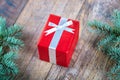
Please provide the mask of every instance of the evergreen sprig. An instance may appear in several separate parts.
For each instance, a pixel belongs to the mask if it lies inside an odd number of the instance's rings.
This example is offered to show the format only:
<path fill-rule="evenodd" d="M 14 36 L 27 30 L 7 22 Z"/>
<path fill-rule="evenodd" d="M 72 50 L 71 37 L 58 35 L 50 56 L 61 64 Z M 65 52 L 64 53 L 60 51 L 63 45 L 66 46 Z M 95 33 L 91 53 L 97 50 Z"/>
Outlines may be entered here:
<path fill-rule="evenodd" d="M 14 24 L 13 26 L 7 27 L 6 26 L 6 19 L 2 17 L 0 17 L 0 80 L 13 80 L 13 79 L 18 72 L 18 68 L 15 62 L 15 60 L 17 57 L 17 53 L 19 49 L 23 46 L 24 46 L 23 42 L 20 38 L 22 33 L 21 34 L 22 27 L 21 27 L 18 25 Z"/>
<path fill-rule="evenodd" d="M 111 24 L 105 23 L 95 20 L 88 23 L 89 26 L 96 32 L 103 35 L 101 40 L 99 41 L 97 45 L 98 45 L 98 49 L 102 51 L 104 53 L 110 57 L 110 59 L 114 61 L 113 67 L 107 72 L 108 78 L 110 80 L 120 80 L 120 11 L 116 10 L 114 10 L 113 15 L 111 17 Z"/>

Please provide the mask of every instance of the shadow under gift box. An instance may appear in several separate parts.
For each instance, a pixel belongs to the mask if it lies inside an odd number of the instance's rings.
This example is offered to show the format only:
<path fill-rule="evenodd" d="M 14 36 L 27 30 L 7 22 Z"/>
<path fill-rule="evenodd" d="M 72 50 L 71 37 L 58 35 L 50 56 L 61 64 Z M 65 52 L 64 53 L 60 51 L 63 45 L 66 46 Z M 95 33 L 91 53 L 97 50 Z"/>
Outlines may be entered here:
<path fill-rule="evenodd" d="M 48 62 L 54 63 L 58 65 L 65 66 L 63 67 L 68 67 L 73 53 L 76 45 L 78 41 L 79 35 L 79 22 L 75 20 L 69 19 L 64 18 L 68 21 L 66 22 L 71 21 L 72 21 L 72 25 L 66 26 L 67 28 L 74 29 L 73 32 L 73 33 L 66 31 L 68 30 L 63 30 L 62 35 L 57 37 L 61 37 L 59 39 L 59 42 L 58 40 L 58 39 L 54 40 L 55 45 L 56 43 L 58 41 L 57 45 L 56 48 L 51 48 L 50 45 L 54 36 L 57 31 L 60 31 L 58 30 L 57 30 L 47 35 L 45 34 L 47 34 L 46 31 L 51 29 L 55 27 L 51 26 L 49 26 L 50 21 L 51 22 L 57 25 L 59 25 L 60 21 L 62 18 L 62 17 L 54 15 L 55 14 L 50 14 L 50 15 L 47 22 L 46 23 L 46 24 L 38 41 L 37 47 L 38 46 L 39 57 L 40 59 Z M 52 62 L 51 59 L 55 61 Z M 51 50 L 53 50 L 53 54 L 52 52 Z"/>

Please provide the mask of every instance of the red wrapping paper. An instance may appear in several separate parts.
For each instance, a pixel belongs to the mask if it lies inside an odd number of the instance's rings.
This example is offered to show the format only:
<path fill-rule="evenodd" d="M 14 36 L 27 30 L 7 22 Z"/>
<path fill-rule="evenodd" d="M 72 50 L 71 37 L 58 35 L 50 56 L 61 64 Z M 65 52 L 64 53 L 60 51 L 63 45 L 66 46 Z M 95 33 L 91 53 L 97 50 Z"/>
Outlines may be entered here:
<path fill-rule="evenodd" d="M 61 36 L 57 46 L 56 49 L 56 64 L 63 66 L 68 67 L 72 56 L 74 50 L 78 40 L 79 34 L 79 22 L 75 20 L 68 19 L 68 21 L 72 21 L 74 23 L 71 25 L 66 27 L 68 27 L 70 28 L 75 30 L 73 32 L 75 33 L 71 33 L 65 30 L 63 31 L 62 36 Z M 55 16 L 57 15 L 50 14 L 50 15 L 47 22 L 46 23 L 46 24 L 43 31 L 42 32 L 42 33 L 39 40 L 38 41 L 38 45 L 37 43 L 38 48 L 39 56 L 40 59 L 45 61 L 50 62 L 50 55 L 53 55 L 49 53 L 49 47 L 52 39 L 55 33 L 55 32 L 52 33 L 46 36 L 46 35 L 45 31 L 50 29 L 54 27 L 48 25 L 50 21 L 51 22 L 52 22 L 57 25 L 58 25 L 61 18 L 60 16 Z"/>

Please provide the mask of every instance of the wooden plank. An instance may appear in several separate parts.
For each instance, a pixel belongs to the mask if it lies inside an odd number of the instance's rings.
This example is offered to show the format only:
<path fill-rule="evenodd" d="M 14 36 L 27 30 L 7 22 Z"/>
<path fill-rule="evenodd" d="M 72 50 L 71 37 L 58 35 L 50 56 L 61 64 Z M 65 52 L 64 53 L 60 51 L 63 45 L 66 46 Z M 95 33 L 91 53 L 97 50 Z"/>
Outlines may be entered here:
<path fill-rule="evenodd" d="M 106 80 L 105 76 L 104 72 L 105 74 L 105 65 L 108 65 L 110 64 L 107 64 L 108 60 L 108 58 L 104 55 L 102 53 L 96 52 L 95 48 L 94 50 L 95 44 L 99 39 L 97 36 L 97 38 L 94 36 L 92 37 L 93 34 L 89 33 L 90 34 L 86 34 L 90 37 L 83 37 L 87 40 L 90 38 L 91 38 L 89 42 L 88 41 L 85 41 L 89 43 L 87 44 L 92 46 L 86 49 L 89 49 L 87 50 L 92 49 L 90 48 L 93 47 L 93 49 L 88 52 L 94 55 L 92 56 L 90 61 L 88 62 L 90 63 L 85 66 L 82 66 L 85 68 L 81 69 L 80 67 L 80 71 L 76 79 L 79 80 L 79 79 L 84 80 Z M 107 6 L 104 6 L 109 3 L 112 3 L 108 0 L 109 1 L 103 0 L 105 1 L 99 1 L 95 0 L 94 3 L 93 9 L 92 9 L 87 18 L 89 19 L 87 20 L 92 20 L 94 19 L 106 21 L 106 19 L 109 19 L 109 17 L 108 17 L 104 14 L 109 14 L 110 16 L 112 11 L 109 12 L 109 8 L 110 10 L 111 8 Z M 83 32 L 87 32 L 85 31 L 89 32 L 86 30 L 86 27 L 83 31 Z M 82 54 L 81 55 L 85 53 L 84 51 L 80 53 Z M 87 22 L 83 23 L 86 24 L 86 23 Z M 80 61 L 79 59 L 78 62 Z M 84 61 L 83 59 L 82 61 Z M 108 69 L 107 67 L 106 69 Z M 103 11 L 105 12 L 102 12 Z"/>
<path fill-rule="evenodd" d="M 67 68 L 62 68 L 62 72 L 66 73 L 67 70 L 69 72 L 69 70 Z M 55 71 L 53 70 L 54 68 L 51 69 L 50 74 L 52 73 L 52 71 Z M 28 66 L 28 70 L 33 68 L 33 67 L 31 68 Z M 31 70 L 31 72 L 35 72 L 35 71 Z M 63 76 L 60 76 L 60 78 L 65 76 L 64 75 Z M 31 64 L 32 64 L 32 62 L 35 60 L 31 61 Z M 59 71 L 60 69 L 58 68 L 58 70 L 57 71 Z M 49 75 L 47 79 L 49 79 Z M 30 73 L 30 72 L 27 72 L 27 73 Z M 36 76 L 36 73 L 34 77 Z M 32 75 L 33 73 L 30 74 Z M 54 76 L 52 78 L 56 76 Z M 32 65 L 29 65 L 32 66 Z M 43 78 L 40 78 L 43 79 Z M 51 78 L 51 76 L 50 77 Z M 34 79 L 32 78 L 32 79 Z M 67 14 L 68 15 L 68 14 Z M 69 17 L 69 16 L 68 17 Z M 27 77 L 27 76 L 26 76 Z M 39 77 L 39 76 L 38 77 Z M 45 77 L 45 76 L 44 76 Z"/>
<path fill-rule="evenodd" d="M 105 73 L 105 69 L 109 69 L 107 65 L 111 65 L 107 57 L 100 52 L 96 51 L 95 45 L 99 39 L 100 37 L 94 34 L 89 32 L 88 29 L 87 24 L 88 20 L 92 20 L 95 19 L 100 20 L 104 20 L 108 19 L 111 14 L 111 8 L 112 10 L 115 8 L 119 8 L 119 1 L 115 0 L 112 1 L 113 5 L 109 6 L 111 0 L 103 0 L 105 1 L 97 0 L 50 0 L 52 1 L 46 0 L 30 0 L 26 6 L 24 10 L 18 19 L 17 22 L 25 26 L 23 31 L 24 35 L 25 44 L 26 44 L 25 48 L 20 52 L 20 58 L 18 61 L 20 68 L 20 74 L 15 78 L 18 80 L 44 80 L 106 80 L 106 78 L 104 74 Z M 48 16 L 51 12 L 52 13 L 65 17 L 79 20 L 81 24 L 82 30 L 81 36 L 78 43 L 71 61 L 69 68 L 67 68 L 56 65 L 42 61 L 41 62 L 38 58 L 37 52 L 37 48 L 36 44 L 40 34 L 46 21 Z"/>
<path fill-rule="evenodd" d="M 51 10 L 54 5 L 56 1 L 42 0 L 34 0 L 36 1 L 30 0 L 26 6 L 24 10 L 20 16 L 17 21 L 17 23 L 19 23 L 25 26 L 23 30 L 24 36 L 25 46 L 26 44 L 25 49 L 22 49 L 24 50 L 20 52 L 20 59 L 18 61 L 20 68 L 20 73 L 21 74 L 17 75 L 16 79 L 25 79 L 29 76 L 27 76 L 28 72 L 28 70 L 34 71 L 33 72 L 29 72 L 30 74 L 30 78 L 33 79 L 34 77 L 35 76 L 37 76 L 37 80 L 38 78 L 43 79 L 47 74 L 47 73 L 51 67 L 52 64 L 47 63 L 47 67 L 45 63 L 45 62 L 40 61 L 38 58 L 38 55 L 36 59 L 36 55 L 34 60 L 34 58 L 32 58 L 34 54 L 37 54 L 37 44 L 36 44 L 40 35 L 41 30 L 43 27 L 46 21 L 49 14 L 50 14 L 49 10 Z M 42 75 L 38 74 L 33 74 L 36 70 L 33 70 L 39 67 L 38 65 L 40 65 L 41 66 L 38 71 L 43 71 L 43 75 L 41 72 Z M 31 64 L 29 65 L 28 65 L 30 62 L 31 60 Z M 32 65 L 34 61 L 34 63 L 37 63 L 33 65 Z M 27 70 L 26 73 L 25 70 L 26 70 Z M 25 73 L 25 74 L 24 76 L 24 71 Z M 31 76 L 31 75 L 35 75 L 33 76 Z"/>
<path fill-rule="evenodd" d="M 0 16 L 2 16 L 6 18 L 7 20 L 7 25 L 11 25 L 11 24 L 15 23 L 16 20 L 24 7 L 28 0 L 0 0 Z"/>
<path fill-rule="evenodd" d="M 55 6 L 53 8 L 51 12 L 57 15 L 61 15 L 63 13 L 64 7 L 65 9 L 67 2 L 68 4 L 68 0 L 60 0 L 62 1 L 57 1 Z M 45 79 L 46 80 L 55 80 L 55 79 L 60 71 L 62 67 L 61 66 L 53 65 L 52 66 L 50 70 Z M 61 7 L 61 5 L 62 5 L 62 6 Z"/>
<path fill-rule="evenodd" d="M 71 64 L 74 64 L 71 66 L 72 68 L 65 71 L 64 71 L 64 74 L 61 75 L 59 76 L 58 77 L 57 79 L 58 79 L 63 76 L 63 79 L 62 80 L 65 80 L 65 79 L 71 79 L 72 80 L 73 79 L 74 80 L 77 75 L 77 74 L 74 75 L 74 72 L 72 73 L 72 75 L 70 75 L 68 73 L 71 72 L 71 69 L 73 69 L 73 68 L 79 71 L 79 69 L 77 67 L 80 67 L 79 63 L 76 64 L 76 67 L 74 63 L 76 62 L 77 59 L 74 58 L 74 55 L 76 55 L 75 57 L 78 58 L 79 55 L 83 56 L 82 55 L 85 55 L 83 54 L 81 55 L 81 47 L 82 47 L 82 49 L 84 49 L 83 44 L 85 45 L 85 40 L 82 38 L 82 36 L 80 38 L 78 45 L 77 45 L 77 49 L 76 50 L 78 50 L 77 52 L 75 52 L 72 59 L 74 61 L 73 63 L 71 62 Z M 83 15 L 83 18 L 80 19 L 81 26 L 83 31 L 84 30 L 85 26 L 82 25 L 82 19 L 84 20 L 84 19 L 87 19 L 87 18 L 84 18 L 84 17 L 86 17 L 87 14 L 89 11 L 88 9 L 90 9 L 90 7 L 89 7 L 88 3 L 91 4 L 92 2 L 89 2 L 90 0 L 87 1 L 87 0 L 85 2 L 83 5 L 80 11 L 78 14 Z M 80 13 L 81 12 L 81 10 L 84 12 L 84 9 L 86 11 L 86 14 L 85 13 L 82 14 L 82 13 Z M 77 19 L 79 19 L 78 17 Z M 78 73 L 77 71 L 76 73 Z M 89 8 L 87 9 L 87 8 Z M 85 6 L 85 7 L 84 6 Z M 88 11 L 88 12 L 87 11 Z M 87 33 L 86 33 L 87 34 Z M 84 34 L 85 35 L 85 34 Z M 80 62 L 80 61 L 79 61 Z"/>
<path fill-rule="evenodd" d="M 20 77 L 17 79 L 24 80 L 44 80 L 44 78 L 48 72 L 48 68 L 49 70 L 51 66 L 49 65 L 52 65 L 46 62 L 40 61 L 38 58 L 34 57 L 33 56 L 32 61 L 28 66 L 30 67 L 28 67 L 26 73 L 25 71 L 25 75 L 21 78 Z"/>
<path fill-rule="evenodd" d="M 58 8 L 56 6 L 55 4 L 55 6 L 53 9 L 54 12 L 54 8 L 56 8 L 57 11 Z M 62 1 L 65 5 L 65 1 L 66 0 Z M 28 70 L 30 68 L 28 65 Z M 26 15 L 24 13 L 21 14 Z M 32 60 L 30 63 L 32 64 Z M 57 5 L 60 6 L 60 5 L 61 4 Z M 60 2 L 55 2 L 58 3 Z M 29 11 L 29 13 L 28 16 L 30 13 Z M 28 4 L 30 4 L 29 2 Z M 62 9 L 64 9 L 63 7 Z M 23 21 L 22 19 L 21 21 Z M 79 10 L 78 9 L 78 11 L 79 11 Z M 51 12 L 52 12 L 52 11 L 51 10 Z M 60 14 L 60 11 L 59 12 Z M 35 14 L 35 16 L 36 16 L 36 15 Z M 27 62 L 26 61 L 26 63 L 27 63 Z M 42 70 L 43 70 L 43 69 L 42 68 Z M 36 74 L 36 76 L 37 76 L 37 75 Z M 44 76 L 45 78 L 45 75 Z M 38 75 L 38 77 L 39 77 L 39 76 Z"/>
<path fill-rule="evenodd" d="M 59 13 L 60 15 L 68 18 L 75 19 L 76 16 L 81 8 L 82 4 L 83 6 L 84 0 L 76 0 L 75 3 L 74 0 L 70 0 L 72 1 L 68 1 L 64 8 L 63 7 L 62 14 Z M 58 76 L 59 74 L 62 70 L 67 71 L 68 69 L 69 68 L 65 68 L 60 66 L 55 65 L 53 66 L 52 66 L 51 70 L 50 70 L 46 79 L 47 80 L 51 80 L 49 79 L 55 80 Z M 55 9 L 57 10 L 59 8 L 55 7 L 56 8 L 52 10 L 56 10 Z M 65 2 L 64 0 L 63 4 Z M 72 65 L 71 63 L 70 67 Z M 58 2 L 59 3 L 62 1 Z M 74 3 L 73 5 L 73 1 Z M 57 72 L 56 70 L 57 68 Z M 77 57 L 76 56 L 76 58 L 77 58 Z M 56 68 L 55 69 L 55 67 L 56 67 Z M 60 78 L 61 78 L 61 77 L 60 76 Z"/>
<path fill-rule="evenodd" d="M 86 44 L 85 42 L 83 50 L 81 53 L 78 58 L 78 59 L 75 64 L 76 64 L 76 66 L 79 64 L 83 66 L 81 67 L 82 66 L 78 67 L 79 73 L 76 79 L 77 80 L 81 79 L 82 80 L 90 80 L 88 79 L 92 80 L 92 79 L 96 73 L 96 69 L 94 65 L 96 65 L 97 62 L 99 58 L 99 56 L 102 56 L 97 54 L 96 53 L 96 52 L 92 45 L 96 38 L 97 37 L 92 35 L 94 34 L 90 34 L 87 29 L 87 25 L 86 25 L 88 20 L 91 20 L 96 17 L 91 17 L 93 16 L 89 14 L 92 13 L 91 10 L 94 6 L 95 5 L 93 5 L 95 1 L 91 2 L 91 0 L 90 0 L 85 4 L 89 6 L 87 7 L 86 5 L 84 8 L 86 7 L 86 9 L 81 11 L 81 16 L 78 17 L 78 18 L 80 17 L 80 20 L 84 23 L 82 24 L 85 28 L 83 29 L 83 32 L 86 32 L 83 34 L 81 34 L 85 36 L 81 36 L 81 39 L 85 40 Z M 83 61 L 85 62 L 80 62 Z M 100 71 L 99 72 L 100 74 Z"/>

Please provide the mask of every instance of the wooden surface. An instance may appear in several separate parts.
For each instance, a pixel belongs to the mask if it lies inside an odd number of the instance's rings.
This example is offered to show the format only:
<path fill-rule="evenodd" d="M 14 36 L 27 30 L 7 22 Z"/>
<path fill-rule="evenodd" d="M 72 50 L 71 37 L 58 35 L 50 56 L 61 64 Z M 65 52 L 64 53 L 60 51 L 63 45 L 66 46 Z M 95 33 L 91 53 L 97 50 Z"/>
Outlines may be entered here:
<path fill-rule="evenodd" d="M 7 20 L 7 24 L 8 26 L 14 23 L 15 23 L 15 22 L 17 19 L 19 15 L 28 1 L 29 0 L 0 0 L 0 16 L 2 16 L 6 18 Z"/>
<path fill-rule="evenodd" d="M 18 65 L 20 69 L 20 73 L 16 76 L 15 80 L 107 80 L 106 76 L 105 75 L 105 71 L 109 69 L 110 63 L 109 58 L 104 55 L 100 52 L 96 50 L 96 44 L 100 37 L 97 35 L 88 31 L 87 23 L 89 20 L 93 20 L 95 19 L 109 22 L 111 14 L 114 9 L 118 9 L 120 8 L 119 3 L 120 5 L 120 0 L 0 0 L 0 15 L 7 17 L 8 25 L 15 23 L 15 22 L 24 26 L 23 31 L 23 39 L 25 43 L 25 47 L 21 50 L 19 54 L 19 58 L 17 61 Z M 80 38 L 76 47 L 69 67 L 67 68 L 56 65 L 42 61 L 38 59 L 37 44 L 36 46 L 39 37 L 47 19 L 50 13 L 51 13 L 62 16 L 63 17 L 74 19 L 80 21 L 80 25 L 82 29 Z"/>

